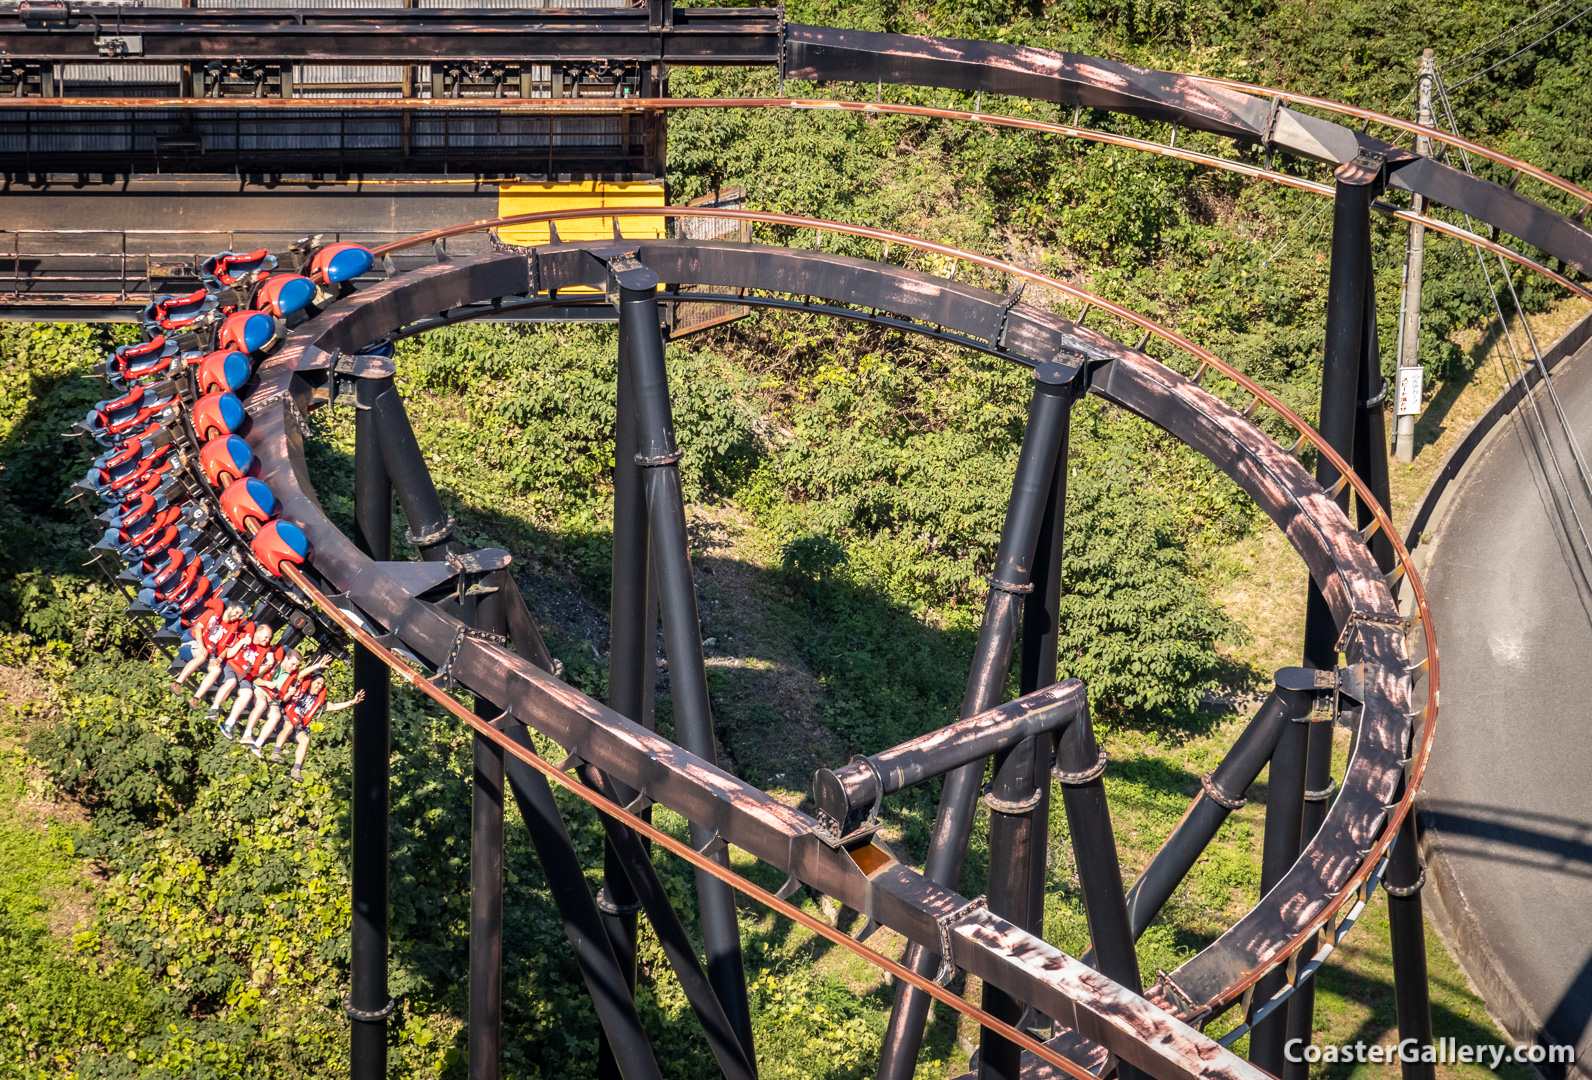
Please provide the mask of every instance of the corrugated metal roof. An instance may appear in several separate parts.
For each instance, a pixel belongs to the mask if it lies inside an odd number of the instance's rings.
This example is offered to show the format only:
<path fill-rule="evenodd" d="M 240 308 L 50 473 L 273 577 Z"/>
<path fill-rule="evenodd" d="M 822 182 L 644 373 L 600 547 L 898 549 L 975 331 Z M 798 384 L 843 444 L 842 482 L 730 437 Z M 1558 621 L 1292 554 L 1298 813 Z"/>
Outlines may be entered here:
<path fill-rule="evenodd" d="M 57 78 L 65 83 L 73 85 L 92 84 L 111 84 L 132 85 L 179 82 L 181 65 L 171 64 L 113 63 L 66 63 L 59 66 Z"/>

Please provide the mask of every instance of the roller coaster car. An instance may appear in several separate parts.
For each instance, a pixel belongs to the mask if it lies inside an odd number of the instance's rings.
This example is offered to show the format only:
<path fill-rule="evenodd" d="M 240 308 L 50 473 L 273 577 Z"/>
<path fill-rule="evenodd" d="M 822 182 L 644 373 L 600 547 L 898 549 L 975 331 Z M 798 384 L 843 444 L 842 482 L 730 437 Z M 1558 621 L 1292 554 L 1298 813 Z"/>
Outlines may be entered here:
<path fill-rule="evenodd" d="M 198 438 L 207 441 L 218 436 L 224 436 L 236 433 L 246 420 L 246 413 L 239 399 L 229 391 L 219 391 L 205 396 L 195 402 L 191 411 L 191 421 Z"/>
<path fill-rule="evenodd" d="M 184 296 L 163 296 L 156 299 L 144 309 L 143 317 L 146 327 L 168 332 L 190 327 L 204 315 L 217 309 L 219 301 L 208 289 L 202 288 Z"/>
<path fill-rule="evenodd" d="M 212 575 L 201 579 L 188 599 L 182 603 L 179 612 L 179 623 L 185 630 L 191 627 L 205 614 L 212 611 L 219 615 L 223 609 L 224 603 L 219 594 L 220 584 Z"/>
<path fill-rule="evenodd" d="M 179 625 L 185 627 L 190 625 L 213 603 L 220 603 L 218 593 L 220 586 L 219 580 L 213 575 L 208 574 L 198 578 L 184 599 L 178 601 L 176 616 Z"/>
<path fill-rule="evenodd" d="M 95 459 L 90 468 L 87 479 L 95 491 L 105 489 L 139 473 L 146 464 L 157 463 L 169 455 L 172 445 L 168 439 L 157 440 L 150 438 L 133 437 L 127 440 L 118 447 L 108 451 Z"/>
<path fill-rule="evenodd" d="M 208 287 L 217 291 L 223 288 L 231 288 L 242 292 L 259 273 L 273 271 L 277 265 L 277 259 L 265 248 L 250 253 L 222 252 L 204 261 L 200 268 L 201 277 Z"/>
<path fill-rule="evenodd" d="M 179 353 L 176 344 L 161 334 L 146 342 L 118 347 L 107 359 L 106 374 L 112 384 L 123 387 L 170 375 Z"/>
<path fill-rule="evenodd" d="M 123 502 L 143 496 L 165 497 L 169 501 L 183 501 L 187 495 L 180 481 L 180 468 L 184 460 L 181 454 L 168 451 L 159 456 L 146 459 L 135 472 L 97 491 L 108 502 Z"/>
<path fill-rule="evenodd" d="M 218 391 L 236 391 L 246 383 L 252 371 L 252 365 L 247 355 L 241 351 L 223 349 L 212 352 L 199 359 L 194 367 L 199 394 L 203 395 Z"/>
<path fill-rule="evenodd" d="M 260 480 L 250 477 L 233 481 L 222 493 L 220 502 L 223 513 L 236 530 L 247 535 L 247 524 L 252 521 L 256 527 L 263 527 L 277 510 L 277 501 L 269 486 Z"/>
<path fill-rule="evenodd" d="M 212 486 L 219 490 L 234 482 L 256 472 L 254 457 L 246 442 L 235 434 L 213 438 L 205 443 L 200 452 L 199 459 L 202 471 Z"/>
<path fill-rule="evenodd" d="M 309 265 L 309 279 L 319 285 L 334 286 L 358 277 L 368 271 L 374 264 L 374 255 L 369 249 L 353 243 L 336 243 L 319 249 L 311 258 Z"/>
<path fill-rule="evenodd" d="M 135 387 L 120 397 L 99 402 L 85 417 L 79 427 L 95 437 L 102 445 L 115 446 L 125 441 L 137 431 L 163 413 L 174 409 L 177 397 L 174 385 L 167 381 L 156 385 Z"/>
<path fill-rule="evenodd" d="M 251 542 L 251 551 L 269 573 L 280 577 L 283 563 L 303 564 L 310 556 L 311 551 L 308 539 L 299 527 L 281 519 L 275 519 L 268 523 L 257 532 Z"/>
<path fill-rule="evenodd" d="M 250 355 L 275 345 L 280 338 L 283 327 L 272 316 L 260 311 L 241 311 L 229 316 L 224 320 L 218 339 L 218 348 L 236 350 Z"/>
<path fill-rule="evenodd" d="M 286 319 L 303 311 L 316 299 L 317 288 L 309 278 L 292 274 L 271 275 L 260 285 L 253 298 L 254 307 L 280 319 Z"/>

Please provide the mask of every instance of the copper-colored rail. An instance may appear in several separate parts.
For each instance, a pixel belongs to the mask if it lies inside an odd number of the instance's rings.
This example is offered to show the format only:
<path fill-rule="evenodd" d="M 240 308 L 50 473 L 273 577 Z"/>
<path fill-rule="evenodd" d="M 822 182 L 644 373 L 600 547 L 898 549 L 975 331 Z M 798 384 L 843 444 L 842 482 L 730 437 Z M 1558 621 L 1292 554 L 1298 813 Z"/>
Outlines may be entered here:
<path fill-rule="evenodd" d="M 1450 144 L 1529 176 L 1569 194 L 1586 203 L 1592 203 L 1592 193 L 1571 182 L 1523 161 L 1457 135 L 1378 112 L 1325 99 L 1239 81 L 1200 76 L 1187 76 L 1206 84 L 1309 106 L 1376 123 L 1419 135 L 1424 135 L 1437 142 Z"/>
<path fill-rule="evenodd" d="M 433 699 L 480 735 L 602 813 L 616 819 L 694 866 L 886 972 L 913 985 L 1078 1080 L 1097 1080 L 1094 1074 L 1030 1036 L 919 974 L 782 900 L 637 815 L 628 812 L 579 783 L 472 712 L 384 646 L 337 607 L 295 565 L 283 563 L 283 574 L 332 620 L 361 645 L 380 658 L 402 680 Z"/>
<path fill-rule="evenodd" d="M 962 121 L 1079 139 L 1184 161 L 1328 197 L 1335 195 L 1331 185 L 1223 157 L 1095 129 L 985 112 L 889 103 L 825 99 L 725 98 L 535 99 L 535 104 L 504 107 L 505 99 L 319 99 L 309 104 L 295 99 L 62 99 L 0 98 L 0 113 L 8 108 L 48 106 L 66 108 L 236 108 L 276 110 L 310 107 L 371 111 L 392 110 L 451 110 L 541 113 L 550 111 L 576 113 L 725 108 L 858 112 Z M 1437 218 L 1378 201 L 1375 208 L 1400 220 L 1414 222 L 1506 258 L 1590 301 L 1592 289 L 1513 249 Z M 487 187 L 521 183 L 518 177 L 462 179 L 378 179 L 318 180 L 305 186 L 399 187 L 440 185 Z M 1481 146 L 1387 116 L 1386 122 L 1462 144 L 1477 154 L 1525 171 L 1592 203 L 1592 194 L 1556 177 Z M 1367 111 L 1313 99 L 1299 100 L 1359 115 Z M 1242 90 L 1249 84 L 1231 84 Z"/>
<path fill-rule="evenodd" d="M 1050 288 L 1149 332 L 1221 373 L 1283 418 L 1341 474 L 1386 534 L 1412 590 L 1428 656 L 1428 694 L 1422 738 L 1413 759 L 1404 797 L 1391 809 L 1383 834 L 1370 846 L 1360 866 L 1329 903 L 1279 951 L 1273 962 L 1259 966 L 1229 986 L 1218 1004 L 1234 1001 L 1276 964 L 1293 955 L 1338 912 L 1368 878 L 1397 835 L 1423 779 L 1435 731 L 1441 674 L 1434 626 L 1423 585 L 1409 553 L 1385 509 L 1375 499 L 1368 485 L 1311 426 L 1263 387 L 1204 348 L 1147 317 L 1056 278 L 991 257 L 889 231 L 782 214 L 721 208 L 671 206 L 642 208 L 587 208 L 529 213 L 436 229 L 374 249 L 377 257 L 450 237 L 506 225 L 598 217 L 707 217 L 806 228 L 849 235 L 938 254 Z"/>

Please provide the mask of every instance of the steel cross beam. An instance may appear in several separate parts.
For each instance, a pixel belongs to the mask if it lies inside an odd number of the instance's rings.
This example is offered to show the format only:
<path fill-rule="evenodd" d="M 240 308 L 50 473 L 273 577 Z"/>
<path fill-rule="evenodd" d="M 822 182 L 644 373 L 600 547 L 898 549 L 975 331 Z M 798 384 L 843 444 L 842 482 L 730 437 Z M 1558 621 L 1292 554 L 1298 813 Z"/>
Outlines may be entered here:
<path fill-rule="evenodd" d="M 1142 414 L 1202 451 L 1252 494 L 1293 540 L 1346 632 L 1346 641 L 1371 670 L 1357 754 L 1326 825 L 1285 879 L 1228 933 L 1153 989 L 1148 1002 L 988 913 L 966 912 L 964 898 L 930 883 L 872 844 L 834 847 L 818 824 L 572 690 L 501 647 L 459 634 L 457 620 L 393 585 L 320 514 L 304 463 L 298 417 L 318 401 L 335 350 L 352 351 L 425 315 L 486 299 L 607 282 L 606 263 L 578 245 L 549 245 L 526 258 L 510 255 L 439 263 L 395 278 L 351 298 L 307 325 L 261 367 L 249 438 L 289 516 L 302 524 L 315 546 L 314 564 L 342 608 L 383 629 L 434 666 L 453 658 L 449 675 L 609 775 L 936 953 L 949 949 L 952 961 L 1158 1076 L 1208 1075 L 1244 1069 L 1160 1007 L 1200 1020 L 1220 1008 L 1332 905 L 1336 890 L 1353 878 L 1384 822 L 1410 738 L 1403 642 L 1384 582 L 1342 514 L 1287 453 L 1220 401 L 1136 352 L 1044 312 L 980 290 L 894 267 L 789 249 L 660 241 L 638 244 L 637 258 L 667 281 L 747 284 L 866 303 L 1003 342 L 1002 354 L 1029 364 L 1040 357 L 1089 367 L 1090 389 Z"/>
<path fill-rule="evenodd" d="M 239 58 L 300 61 L 428 63 L 434 60 L 583 61 L 646 61 L 679 64 L 775 64 L 779 59 L 782 19 L 777 8 L 678 8 L 655 1 L 642 7 L 575 9 L 349 9 L 233 8 L 210 10 L 67 3 L 30 5 L 32 11 L 53 13 L 59 17 L 24 17 L 18 8 L 0 8 L 0 55 L 28 60 L 94 62 L 229 60 Z M 116 41 L 127 51 L 107 54 L 105 43 Z"/>

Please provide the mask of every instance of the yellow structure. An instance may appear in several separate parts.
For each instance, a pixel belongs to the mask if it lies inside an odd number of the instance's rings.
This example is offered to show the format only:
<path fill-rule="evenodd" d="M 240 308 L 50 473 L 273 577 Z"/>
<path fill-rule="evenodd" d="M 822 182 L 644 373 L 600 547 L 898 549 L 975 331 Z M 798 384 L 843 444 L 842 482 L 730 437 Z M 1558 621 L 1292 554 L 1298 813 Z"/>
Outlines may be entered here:
<path fill-rule="evenodd" d="M 581 181 L 561 183 L 535 183 L 503 185 L 499 188 L 499 217 L 545 211 L 588 208 L 661 207 L 665 205 L 665 190 L 662 182 Z M 657 239 L 666 236 L 665 217 L 648 215 L 632 217 L 597 217 L 555 222 L 560 238 L 567 241 L 612 240 L 614 221 L 618 221 L 621 235 L 628 239 Z M 499 231 L 500 238 L 507 243 L 530 246 L 550 243 L 550 234 L 547 222 L 502 227 Z"/>

